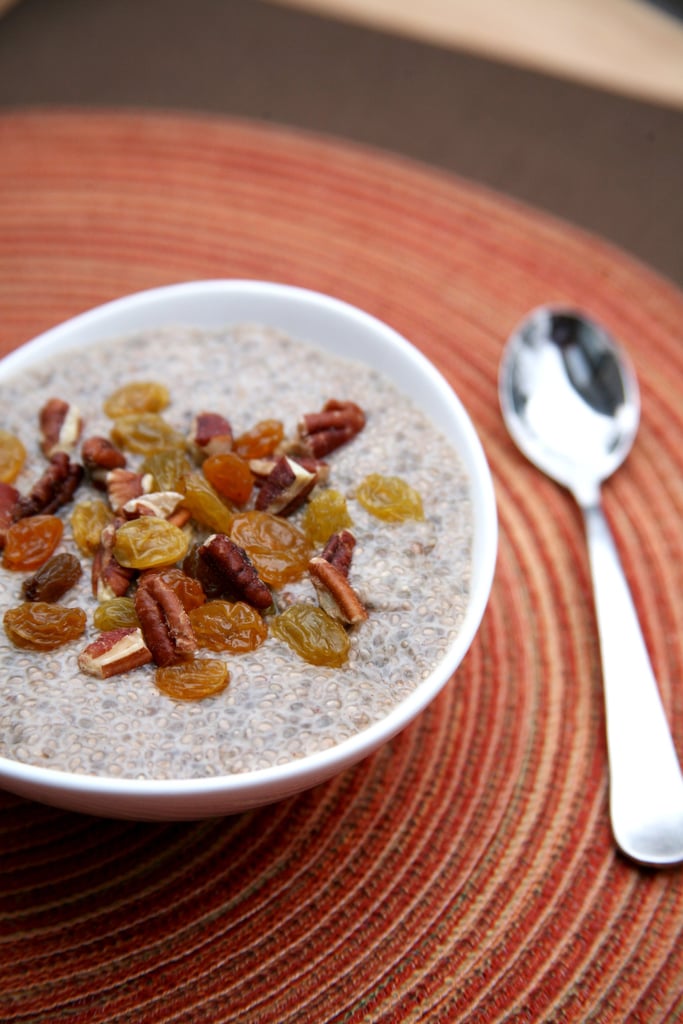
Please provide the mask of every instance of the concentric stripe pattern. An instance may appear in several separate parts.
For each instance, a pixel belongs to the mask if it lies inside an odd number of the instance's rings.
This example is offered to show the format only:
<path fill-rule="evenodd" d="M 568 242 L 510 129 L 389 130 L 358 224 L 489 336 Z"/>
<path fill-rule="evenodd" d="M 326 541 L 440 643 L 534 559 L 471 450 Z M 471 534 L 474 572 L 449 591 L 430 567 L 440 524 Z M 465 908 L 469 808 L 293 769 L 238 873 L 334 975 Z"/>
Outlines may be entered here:
<path fill-rule="evenodd" d="M 490 605 L 475 643 L 455 678 L 413 726 L 356 768 L 297 798 L 228 819 L 167 825 L 98 820 L 0 795 L 0 1018 L 9 1024 L 127 1022 L 344 1022 L 664 1022 L 683 1018 L 683 872 L 636 869 L 615 852 L 608 827 L 605 741 L 598 654 L 581 520 L 569 497 L 525 462 L 506 437 L 495 398 L 497 366 L 505 336 L 528 309 L 547 300 L 582 305 L 622 339 L 637 365 L 643 398 L 642 431 L 628 463 L 605 488 L 605 503 L 633 590 L 678 748 L 683 755 L 683 400 L 682 297 L 671 285 L 600 241 L 454 178 L 380 153 L 267 125 L 165 114 L 40 111 L 0 115 L 0 352 L 6 352 L 62 319 L 123 293 L 182 280 L 216 277 L 268 278 L 329 292 L 387 320 L 426 353 L 451 382 L 475 421 L 493 471 L 500 514 L 500 554 Z"/>

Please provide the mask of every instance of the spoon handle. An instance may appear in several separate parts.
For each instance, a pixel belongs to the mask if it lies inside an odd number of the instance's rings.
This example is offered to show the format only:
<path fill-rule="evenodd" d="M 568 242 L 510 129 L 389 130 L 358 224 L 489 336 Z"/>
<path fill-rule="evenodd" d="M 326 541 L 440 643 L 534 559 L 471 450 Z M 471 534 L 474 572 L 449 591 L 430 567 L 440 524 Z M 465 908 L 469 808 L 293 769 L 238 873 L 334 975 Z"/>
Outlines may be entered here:
<path fill-rule="evenodd" d="M 610 807 L 613 831 L 617 843 L 623 851 L 638 862 L 660 867 L 683 861 L 683 777 L 633 602 L 610 529 L 599 502 L 592 502 L 583 506 L 600 639 L 610 767 Z"/>

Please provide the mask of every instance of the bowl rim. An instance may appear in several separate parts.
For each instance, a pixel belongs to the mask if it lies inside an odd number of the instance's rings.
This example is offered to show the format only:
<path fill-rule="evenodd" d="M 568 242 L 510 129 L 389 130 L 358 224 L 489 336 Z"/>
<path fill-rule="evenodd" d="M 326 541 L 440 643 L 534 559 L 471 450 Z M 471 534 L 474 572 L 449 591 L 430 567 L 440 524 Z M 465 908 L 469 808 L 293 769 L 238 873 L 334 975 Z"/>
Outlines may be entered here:
<path fill-rule="evenodd" d="M 163 306 L 166 322 L 178 324 L 177 316 L 168 317 L 170 311 L 198 302 L 244 299 L 247 305 L 257 302 L 271 311 L 296 302 L 299 310 L 314 316 L 331 313 L 340 323 L 369 330 L 382 346 L 395 350 L 417 373 L 422 386 L 435 390 L 464 439 L 464 448 L 458 452 L 466 465 L 475 509 L 472 585 L 464 618 L 456 637 L 427 678 L 377 722 L 329 748 L 275 766 L 209 777 L 152 779 L 83 774 L 17 761 L 0 754 L 0 786 L 45 802 L 80 809 L 80 802 L 95 814 L 128 816 L 135 801 L 141 801 L 142 817 L 189 817 L 193 798 L 204 798 L 221 814 L 269 803 L 313 786 L 365 758 L 404 729 L 427 707 L 453 676 L 470 647 L 486 610 L 494 577 L 498 543 L 498 522 L 493 482 L 481 441 L 457 393 L 421 350 L 388 324 L 342 299 L 305 288 L 268 281 L 236 278 L 185 281 L 135 292 L 92 308 L 46 330 L 0 360 L 1 377 L 35 363 L 41 355 L 90 345 L 130 330 L 164 326 L 157 311 Z M 264 318 L 250 317 L 251 321 L 267 322 L 270 312 Z M 363 359 L 359 351 L 347 357 Z"/>

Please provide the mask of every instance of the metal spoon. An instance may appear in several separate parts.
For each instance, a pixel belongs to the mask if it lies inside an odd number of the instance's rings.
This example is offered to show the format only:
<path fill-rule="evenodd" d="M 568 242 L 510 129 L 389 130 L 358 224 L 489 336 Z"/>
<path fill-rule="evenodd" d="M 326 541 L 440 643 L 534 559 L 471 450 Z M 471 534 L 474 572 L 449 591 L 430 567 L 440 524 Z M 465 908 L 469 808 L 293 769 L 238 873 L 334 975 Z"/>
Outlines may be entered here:
<path fill-rule="evenodd" d="M 604 330 L 576 312 L 542 307 L 532 312 L 511 335 L 503 355 L 499 379 L 499 395 L 503 416 L 513 440 L 532 463 L 571 491 L 583 512 L 588 544 L 601 649 L 610 772 L 610 809 L 613 834 L 622 852 L 645 865 L 662 866 L 683 862 L 683 777 L 629 589 L 600 501 L 600 483 L 619 467 L 632 446 L 639 420 L 639 392 L 631 363 Z"/>

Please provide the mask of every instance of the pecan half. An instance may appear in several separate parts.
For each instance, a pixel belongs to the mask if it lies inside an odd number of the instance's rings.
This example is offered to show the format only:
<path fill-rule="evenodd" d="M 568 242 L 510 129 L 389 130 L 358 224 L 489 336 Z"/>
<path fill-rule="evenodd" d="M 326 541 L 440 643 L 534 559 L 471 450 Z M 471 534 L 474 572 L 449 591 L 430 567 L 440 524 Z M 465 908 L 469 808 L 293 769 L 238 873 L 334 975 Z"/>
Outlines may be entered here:
<path fill-rule="evenodd" d="M 303 504 L 317 482 L 317 474 L 310 472 L 295 460 L 284 455 L 279 458 L 262 484 L 255 503 L 255 509 L 287 517 Z"/>
<path fill-rule="evenodd" d="M 329 399 L 320 412 L 305 414 L 298 425 L 298 442 L 302 453 L 311 455 L 318 460 L 353 439 L 364 427 L 366 420 L 363 410 L 354 402 Z"/>
<path fill-rule="evenodd" d="M 190 447 L 199 462 L 208 456 L 232 451 L 233 445 L 233 435 L 231 424 L 220 414 L 204 411 L 195 416 L 188 439 Z"/>
<path fill-rule="evenodd" d="M 355 537 L 349 530 L 345 529 L 332 535 L 325 546 L 322 553 L 322 557 L 329 562 L 345 576 L 348 577 L 354 548 L 356 543 Z"/>
<path fill-rule="evenodd" d="M 321 556 L 316 556 L 309 562 L 309 573 L 316 590 L 320 606 L 331 616 L 347 624 L 355 625 L 367 619 L 368 615 L 358 596 L 341 570 Z"/>
<path fill-rule="evenodd" d="M 220 578 L 223 592 L 242 600 L 263 611 L 272 604 L 272 595 L 268 586 L 260 579 L 256 570 L 245 551 L 224 534 L 213 534 L 198 549 L 199 557 L 207 562 L 213 574 Z"/>
<path fill-rule="evenodd" d="M 78 657 L 79 668 L 86 673 L 104 679 L 152 662 L 152 655 L 144 640 L 141 629 L 137 627 L 124 627 L 101 633 L 98 638 L 81 652 Z"/>
<path fill-rule="evenodd" d="M 6 541 L 6 531 L 11 526 L 14 521 L 14 511 L 21 493 L 15 488 L 9 484 L 0 481 L 0 551 L 4 548 Z"/>
<path fill-rule="evenodd" d="M 72 463 L 65 452 L 57 452 L 51 457 L 49 465 L 41 477 L 33 487 L 28 495 L 20 497 L 15 506 L 13 516 L 15 520 L 39 514 L 53 514 L 57 509 L 71 500 L 83 477 L 84 471 L 80 463 Z"/>
<path fill-rule="evenodd" d="M 49 459 L 57 452 L 65 452 L 69 454 L 74 450 L 82 432 L 83 422 L 79 409 L 75 406 L 58 398 L 50 398 L 39 412 L 39 423 L 41 439 L 40 445 L 43 452 Z"/>
<path fill-rule="evenodd" d="M 93 594 L 99 602 L 116 597 L 124 596 L 135 575 L 135 570 L 120 565 L 113 554 L 117 525 L 115 521 L 106 525 L 102 530 L 99 546 L 93 558 L 91 576 Z"/>
<path fill-rule="evenodd" d="M 115 512 L 120 512 L 127 503 L 151 491 L 153 484 L 153 477 L 148 474 L 142 474 L 121 468 L 117 468 L 110 471 L 106 477 L 106 490 L 110 505 Z"/>
<path fill-rule="evenodd" d="M 193 656 L 197 645 L 188 614 L 179 597 L 160 573 L 153 573 L 141 578 L 135 594 L 134 603 L 144 639 L 151 652 L 153 660 L 158 666 L 165 666 Z"/>
<path fill-rule="evenodd" d="M 126 457 L 109 439 L 101 436 L 92 436 L 83 441 L 81 448 L 81 454 L 84 465 L 94 485 L 101 489 L 106 489 L 107 474 L 112 470 L 125 468 L 127 462 Z"/>

